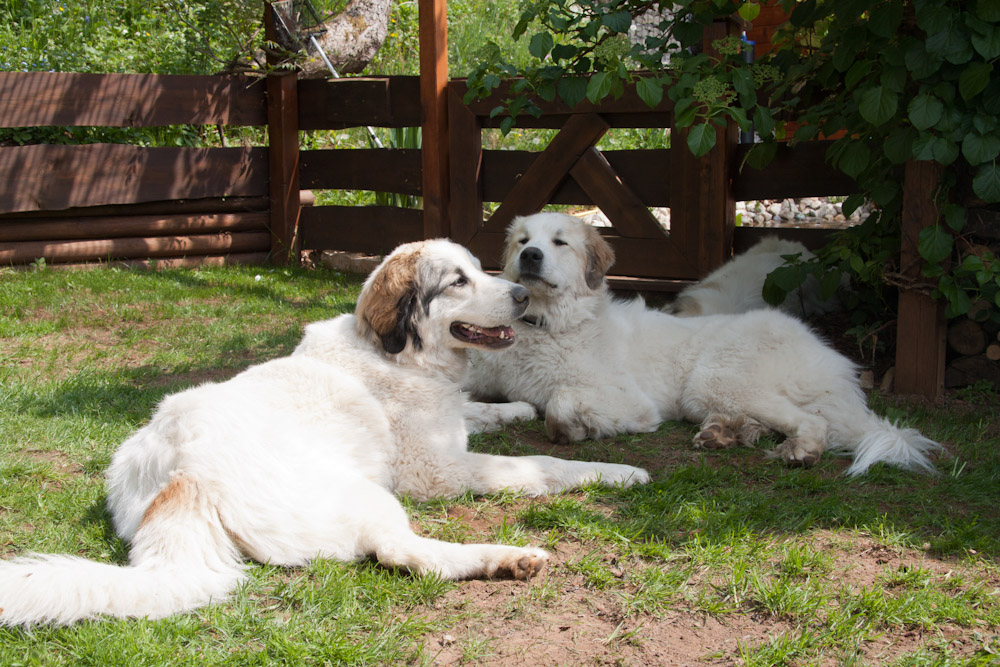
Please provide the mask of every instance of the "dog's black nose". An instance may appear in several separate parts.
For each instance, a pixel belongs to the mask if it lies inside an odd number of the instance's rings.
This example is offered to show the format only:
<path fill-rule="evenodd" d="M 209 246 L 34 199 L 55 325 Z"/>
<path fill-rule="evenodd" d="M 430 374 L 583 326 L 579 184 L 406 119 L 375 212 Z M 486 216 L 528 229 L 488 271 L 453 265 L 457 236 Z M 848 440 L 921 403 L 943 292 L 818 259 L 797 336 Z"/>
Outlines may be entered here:
<path fill-rule="evenodd" d="M 521 251 L 519 262 L 520 262 L 521 272 L 535 274 L 540 272 L 544 256 L 543 252 L 539 248 L 533 247 L 528 247 Z"/>
<path fill-rule="evenodd" d="M 526 303 L 529 299 L 530 291 L 526 288 L 520 285 L 515 285 L 511 291 L 511 296 L 514 302 L 518 304 Z"/>

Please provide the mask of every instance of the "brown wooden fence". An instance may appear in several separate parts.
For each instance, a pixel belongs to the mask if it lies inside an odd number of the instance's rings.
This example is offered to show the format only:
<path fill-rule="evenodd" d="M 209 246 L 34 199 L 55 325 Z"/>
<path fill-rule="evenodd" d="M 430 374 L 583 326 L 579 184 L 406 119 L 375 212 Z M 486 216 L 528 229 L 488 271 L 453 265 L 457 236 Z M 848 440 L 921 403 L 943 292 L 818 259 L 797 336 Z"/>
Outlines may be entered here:
<path fill-rule="evenodd" d="M 177 148 L 103 144 L 0 146 L 0 265 L 23 265 L 40 258 L 51 264 L 118 261 L 190 264 L 234 262 L 297 261 L 300 249 L 335 249 L 384 254 L 400 243 L 441 234 L 468 245 L 489 267 L 498 268 L 504 228 L 514 215 L 533 212 L 548 203 L 598 205 L 611 218 L 608 238 L 618 251 L 615 285 L 670 290 L 701 277 L 769 230 L 733 226 L 734 200 L 850 194 L 854 185 L 825 162 L 823 142 L 785 147 L 766 170 L 739 169 L 746 148 L 736 144 L 734 131 L 720 132 L 716 149 L 699 159 L 683 148 L 679 130 L 670 150 L 600 151 L 593 146 L 610 127 L 671 127 L 670 101 L 650 110 L 631 92 L 598 108 L 584 103 L 573 109 L 542 103 L 542 117 L 518 119 L 523 126 L 560 129 L 551 144 L 539 152 L 483 150 L 482 131 L 501 119 L 489 117 L 496 99 L 463 104 L 464 82 L 454 81 L 447 85 L 447 139 L 428 162 L 427 151 L 400 149 L 299 150 L 300 132 L 360 126 L 413 127 L 427 120 L 418 77 L 351 78 L 328 81 L 298 80 L 292 75 L 270 76 L 266 81 L 238 77 L 41 73 L 0 73 L 0 127 L 78 126 L 141 127 L 189 124 L 267 126 L 269 147 Z M 901 309 L 900 345 L 906 360 L 897 359 L 897 375 L 911 391 L 937 396 L 943 379 L 941 306 L 913 293 Z M 435 184 L 434 205 L 421 210 L 388 207 L 302 206 L 301 189 L 362 189 L 427 197 L 427 183 Z M 931 207 L 917 184 L 910 188 L 903 240 L 915 238 L 920 226 L 934 223 L 917 213 Z M 671 207 L 669 235 L 651 218 L 649 206 Z M 781 230 L 813 246 L 821 242 L 822 230 Z M 483 202 L 500 202 L 491 216 L 483 216 Z M 428 164 L 444 173 L 428 179 Z"/>

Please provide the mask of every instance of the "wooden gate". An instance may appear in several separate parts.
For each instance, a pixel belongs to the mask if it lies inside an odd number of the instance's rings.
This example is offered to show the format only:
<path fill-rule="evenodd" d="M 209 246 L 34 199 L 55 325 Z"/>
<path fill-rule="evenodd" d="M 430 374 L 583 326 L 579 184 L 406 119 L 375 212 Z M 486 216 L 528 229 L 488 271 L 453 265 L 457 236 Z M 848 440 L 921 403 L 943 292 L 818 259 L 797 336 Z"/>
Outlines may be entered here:
<path fill-rule="evenodd" d="M 541 117 L 519 116 L 518 127 L 560 129 L 543 152 L 483 150 L 482 128 L 498 126 L 503 117 L 490 118 L 490 111 L 509 94 L 503 89 L 489 98 L 466 104 L 461 100 L 467 88 L 462 80 L 449 83 L 449 116 L 451 175 L 449 217 L 453 239 L 468 246 L 489 268 L 499 268 L 506 228 L 515 216 L 534 213 L 549 203 L 595 205 L 605 213 L 612 226 L 604 232 L 619 256 L 612 273 L 639 278 L 645 288 L 670 287 L 674 281 L 697 279 L 721 263 L 730 253 L 734 223 L 727 155 L 734 147 L 734 134 L 721 131 L 717 148 L 704 158 L 695 158 L 684 148 L 600 152 L 595 145 L 611 127 L 664 128 L 672 123 L 672 102 L 666 98 L 657 109 L 650 109 L 631 88 L 620 99 L 603 102 L 599 108 L 585 102 L 571 109 L 562 104 L 538 102 L 544 111 Z M 671 208 L 670 230 L 666 231 L 648 209 L 653 206 Z M 493 214 L 484 220 L 483 202 L 501 202 Z"/>

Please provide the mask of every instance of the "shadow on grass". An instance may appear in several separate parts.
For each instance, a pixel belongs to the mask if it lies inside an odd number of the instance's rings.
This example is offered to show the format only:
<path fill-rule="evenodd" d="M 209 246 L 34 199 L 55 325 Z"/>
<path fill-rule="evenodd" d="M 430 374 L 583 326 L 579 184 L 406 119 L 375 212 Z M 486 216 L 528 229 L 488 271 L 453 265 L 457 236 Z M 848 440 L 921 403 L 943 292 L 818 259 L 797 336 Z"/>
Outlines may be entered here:
<path fill-rule="evenodd" d="M 544 443 L 544 428 L 538 420 L 474 440 L 476 451 L 519 455 L 545 454 L 567 458 L 623 462 L 648 468 L 652 483 L 627 489 L 591 489 L 589 496 L 605 506 L 599 511 L 570 497 L 537 503 L 521 517 L 534 530 L 560 530 L 580 535 L 620 535 L 640 553 L 670 552 L 694 544 L 728 544 L 765 535 L 801 536 L 816 530 L 857 530 L 883 543 L 921 549 L 938 556 L 953 558 L 976 554 L 991 559 L 1000 559 L 1000 511 L 997 506 L 1000 477 L 1000 437 L 981 429 L 981 414 L 973 414 L 965 424 L 948 414 L 951 456 L 938 461 L 940 474 L 932 476 L 904 471 L 879 463 L 865 475 L 852 479 L 842 474 L 849 460 L 827 454 L 814 469 L 790 468 L 763 455 L 775 442 L 764 443 L 761 448 L 738 448 L 724 451 L 696 452 L 689 445 L 695 426 L 668 422 L 656 434 L 560 447 Z M 917 425 L 933 436 L 935 411 L 930 409 Z"/>

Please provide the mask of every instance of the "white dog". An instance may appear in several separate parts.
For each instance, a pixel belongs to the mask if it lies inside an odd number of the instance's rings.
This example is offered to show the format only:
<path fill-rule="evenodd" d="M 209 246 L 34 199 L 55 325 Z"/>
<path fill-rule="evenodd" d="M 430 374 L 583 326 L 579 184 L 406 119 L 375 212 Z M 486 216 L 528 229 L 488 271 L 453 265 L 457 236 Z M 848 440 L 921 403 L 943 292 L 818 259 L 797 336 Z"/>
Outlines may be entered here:
<path fill-rule="evenodd" d="M 504 276 L 531 289 L 529 309 L 513 326 L 520 344 L 493 355 L 474 355 L 466 387 L 479 399 L 527 401 L 544 413 L 548 437 L 559 442 L 655 430 L 662 421 L 683 419 L 701 423 L 695 446 L 724 447 L 736 442 L 751 443 L 771 429 L 788 436 L 773 452 L 791 464 L 812 465 L 826 448 L 854 453 L 850 474 L 860 474 L 878 460 L 909 468 L 934 469 L 925 454 L 939 445 L 910 429 L 900 429 L 869 411 L 852 363 L 820 341 L 803 323 L 770 308 L 742 314 L 680 318 L 646 307 L 641 299 L 625 302 L 612 300 L 604 276 L 613 261 L 613 251 L 597 230 L 566 214 L 542 213 L 514 220 L 508 231 Z"/>
<path fill-rule="evenodd" d="M 802 243 L 775 237 L 766 237 L 752 247 L 715 270 L 698 283 L 682 290 L 669 307 L 669 312 L 681 316 L 720 314 L 736 314 L 769 307 L 762 297 L 763 284 L 768 274 L 784 264 L 786 256 L 798 256 L 802 261 L 815 257 Z M 839 301 L 834 297 L 823 299 L 819 296 L 819 281 L 810 274 L 800 287 L 787 294 L 783 303 L 779 307 L 790 314 L 800 317 L 809 317 L 834 311 L 839 307 Z"/>
<path fill-rule="evenodd" d="M 623 465 L 565 461 L 545 456 L 501 457 L 467 452 L 465 410 L 482 423 L 535 415 L 530 405 L 469 405 L 456 382 L 465 372 L 467 349 L 505 349 L 515 340 L 509 324 L 525 311 L 528 290 L 480 271 L 478 262 L 463 248 L 444 240 L 402 245 L 367 279 L 354 314 L 310 325 L 294 354 L 253 367 L 222 384 L 207 384 L 165 398 L 150 422 L 119 448 L 107 472 L 108 505 L 117 533 L 131 542 L 130 565 L 120 566 L 68 556 L 38 555 L 0 563 L 0 624 L 68 623 L 100 615 L 161 617 L 223 599 L 244 577 L 243 558 L 293 567 L 322 557 L 348 561 L 372 555 L 384 565 L 451 579 L 500 575 L 528 578 L 545 564 L 548 555 L 540 549 L 486 544 L 454 544 L 416 536 L 393 491 L 422 499 L 513 489 L 532 495 L 554 492 L 594 481 L 628 484 L 648 481 L 646 471 Z"/>

